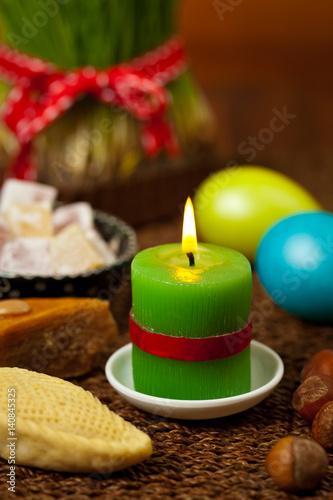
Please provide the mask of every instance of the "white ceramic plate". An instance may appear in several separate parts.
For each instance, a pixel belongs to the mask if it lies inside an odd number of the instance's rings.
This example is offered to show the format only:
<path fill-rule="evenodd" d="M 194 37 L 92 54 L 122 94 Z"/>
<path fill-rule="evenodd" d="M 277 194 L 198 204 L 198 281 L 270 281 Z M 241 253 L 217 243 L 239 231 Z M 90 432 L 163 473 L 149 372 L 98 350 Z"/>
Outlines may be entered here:
<path fill-rule="evenodd" d="M 241 412 L 254 406 L 267 397 L 280 381 L 283 375 L 284 369 L 282 360 L 272 349 L 257 341 L 251 341 L 251 391 L 241 395 L 226 398 L 203 400 L 180 400 L 155 397 L 138 392 L 134 389 L 132 373 L 132 344 L 128 344 L 116 351 L 109 359 L 106 364 L 105 371 L 107 379 L 117 392 L 123 396 L 130 403 L 138 408 L 156 415 L 172 418 L 194 420 L 219 418 Z"/>

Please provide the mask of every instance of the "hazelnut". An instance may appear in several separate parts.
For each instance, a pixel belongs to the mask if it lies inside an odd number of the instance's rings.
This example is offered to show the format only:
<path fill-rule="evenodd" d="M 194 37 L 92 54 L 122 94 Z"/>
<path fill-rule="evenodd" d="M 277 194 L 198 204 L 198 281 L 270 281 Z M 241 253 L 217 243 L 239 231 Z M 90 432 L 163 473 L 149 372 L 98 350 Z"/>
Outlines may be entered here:
<path fill-rule="evenodd" d="M 303 369 L 301 373 L 301 380 L 303 381 L 310 376 L 319 374 L 323 374 L 329 376 L 333 378 L 333 351 L 329 349 L 325 349 L 320 351 L 315 354 L 308 360 Z"/>
<path fill-rule="evenodd" d="M 268 473 L 279 488 L 286 491 L 295 491 L 306 490 L 314 488 L 318 485 L 325 474 L 328 466 L 328 457 L 326 452 L 319 444 L 312 440 L 305 438 L 290 436 L 280 440 L 273 447 L 267 456 L 265 465 Z"/>
<path fill-rule="evenodd" d="M 315 375 L 307 378 L 298 388 L 294 393 L 292 403 L 295 410 L 307 421 L 311 423 L 322 406 L 329 401 L 333 401 L 333 378 L 323 375 Z"/>
<path fill-rule="evenodd" d="M 327 449 L 333 449 L 333 400 L 323 405 L 316 415 L 313 422 L 312 427 L 312 434 L 314 439 L 322 446 Z"/>

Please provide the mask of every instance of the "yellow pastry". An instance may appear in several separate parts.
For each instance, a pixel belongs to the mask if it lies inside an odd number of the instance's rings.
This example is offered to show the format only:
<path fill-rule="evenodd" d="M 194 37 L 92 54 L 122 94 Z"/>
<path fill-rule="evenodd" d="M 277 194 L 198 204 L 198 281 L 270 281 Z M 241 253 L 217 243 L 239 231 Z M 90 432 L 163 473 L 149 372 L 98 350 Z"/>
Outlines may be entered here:
<path fill-rule="evenodd" d="M 78 386 L 58 378 L 18 368 L 0 368 L 0 456 L 8 461 L 10 455 L 15 457 L 15 463 L 49 470 L 73 472 L 96 472 L 108 475 L 115 471 L 131 466 L 149 457 L 152 452 L 151 440 L 147 435 L 111 411 L 89 392 Z M 9 399 L 11 404 L 12 426 L 8 425 L 8 411 Z"/>

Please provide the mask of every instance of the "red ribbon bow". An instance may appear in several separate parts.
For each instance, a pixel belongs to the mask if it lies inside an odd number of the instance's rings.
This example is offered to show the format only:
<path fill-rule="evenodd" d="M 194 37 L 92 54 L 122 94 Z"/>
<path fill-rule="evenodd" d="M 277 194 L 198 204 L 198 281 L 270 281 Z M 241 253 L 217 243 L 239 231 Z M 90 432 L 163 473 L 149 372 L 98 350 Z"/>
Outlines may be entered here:
<path fill-rule="evenodd" d="M 32 139 L 68 110 L 80 96 L 89 94 L 105 103 L 126 109 L 142 123 L 141 136 L 144 150 L 147 156 L 156 156 L 164 146 L 169 155 L 177 155 L 179 151 L 178 143 L 171 125 L 166 118 L 166 111 L 169 103 L 168 94 L 164 86 L 182 73 L 186 67 L 184 48 L 179 38 L 173 38 L 153 51 L 126 63 L 117 65 L 105 70 L 98 70 L 92 67 L 85 67 L 71 71 L 62 70 L 50 63 L 15 51 L 4 45 L 0 46 L 0 72 L 3 78 L 14 85 L 4 104 L 3 119 L 16 136 L 21 146 L 21 150 L 10 175 L 19 178 L 36 178 L 36 171 L 31 169 L 28 159 Z"/>

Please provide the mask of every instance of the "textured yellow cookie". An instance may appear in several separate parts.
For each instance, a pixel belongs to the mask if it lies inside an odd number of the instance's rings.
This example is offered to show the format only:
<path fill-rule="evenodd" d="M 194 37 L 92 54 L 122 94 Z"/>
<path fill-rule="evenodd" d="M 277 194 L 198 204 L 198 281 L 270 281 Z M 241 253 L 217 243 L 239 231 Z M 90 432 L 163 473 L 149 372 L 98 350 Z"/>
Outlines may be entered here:
<path fill-rule="evenodd" d="M 15 459 L 17 464 L 31 466 L 49 470 L 75 472 L 96 472 L 107 474 L 133 465 L 149 457 L 152 452 L 151 440 L 147 435 L 111 411 L 89 392 L 71 383 L 58 378 L 18 368 L 0 368 L 0 455 L 8 461 L 10 449 L 7 445 L 14 436 L 8 433 L 13 431 L 13 426 L 8 427 L 8 401 L 13 399 L 13 394 L 15 390 L 15 411 L 16 415 L 15 430 Z"/>

